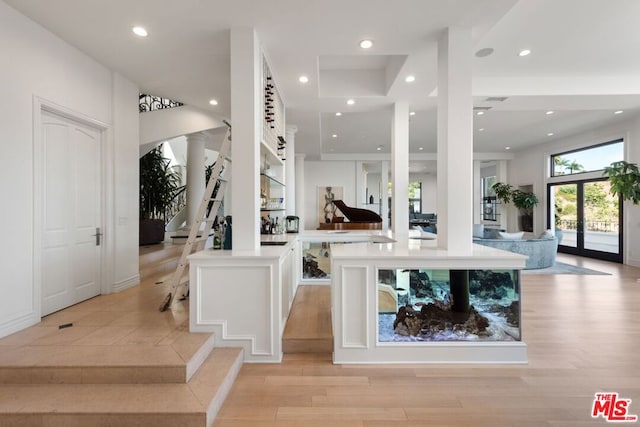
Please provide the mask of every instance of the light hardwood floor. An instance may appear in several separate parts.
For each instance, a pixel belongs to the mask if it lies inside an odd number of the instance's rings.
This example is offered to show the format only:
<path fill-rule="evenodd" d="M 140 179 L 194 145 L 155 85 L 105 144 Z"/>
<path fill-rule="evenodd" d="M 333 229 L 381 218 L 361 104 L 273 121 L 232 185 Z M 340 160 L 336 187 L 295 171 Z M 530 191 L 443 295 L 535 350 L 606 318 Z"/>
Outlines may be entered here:
<path fill-rule="evenodd" d="M 331 300 L 330 286 L 321 286 L 307 285 L 298 287 L 292 307 L 283 335 L 283 352 L 288 354 L 297 353 L 333 353 L 333 339 L 330 308 Z"/>
<path fill-rule="evenodd" d="M 529 363 L 525 365 L 461 365 L 347 366 L 333 365 L 329 354 L 286 354 L 282 364 L 245 364 L 215 423 L 214 427 L 297 427 L 301 426 L 360 427 L 396 426 L 401 427 L 434 426 L 504 427 L 508 426 L 537 427 L 572 427 L 608 424 L 601 418 L 593 420 L 590 416 L 594 393 L 601 391 L 619 392 L 620 397 L 632 399 L 630 413 L 640 415 L 640 269 L 592 260 L 559 255 L 560 261 L 610 273 L 612 275 L 522 275 L 522 307 L 523 337 L 528 346 Z"/>

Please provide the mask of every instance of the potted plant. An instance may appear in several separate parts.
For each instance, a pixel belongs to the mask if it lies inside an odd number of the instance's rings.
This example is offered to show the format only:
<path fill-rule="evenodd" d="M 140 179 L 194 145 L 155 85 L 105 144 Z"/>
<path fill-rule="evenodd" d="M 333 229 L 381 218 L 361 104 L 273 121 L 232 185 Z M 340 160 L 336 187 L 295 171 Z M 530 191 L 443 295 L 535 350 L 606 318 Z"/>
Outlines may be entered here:
<path fill-rule="evenodd" d="M 140 158 L 140 202 L 139 209 L 140 213 L 139 244 L 144 245 L 163 242 L 165 232 L 165 211 L 174 197 L 179 187 L 180 177 L 170 166 L 170 160 L 164 157 L 162 153 L 162 144 Z"/>
<path fill-rule="evenodd" d="M 608 176 L 610 184 L 610 192 L 614 195 L 619 195 L 623 201 L 630 200 L 636 205 L 640 203 L 640 172 L 636 164 L 623 161 L 618 161 L 610 164 L 610 166 L 604 168 L 603 175 Z"/>
<path fill-rule="evenodd" d="M 495 194 L 497 199 L 501 201 L 502 203 L 507 204 L 511 202 L 511 199 L 513 190 L 511 185 L 499 182 L 497 182 L 491 187 Z"/>
<path fill-rule="evenodd" d="M 515 207 L 519 209 L 520 214 L 519 218 L 520 224 L 520 229 L 524 231 L 533 231 L 533 209 L 539 202 L 538 198 L 533 192 L 529 192 L 517 189 L 513 189 L 511 185 L 499 182 L 497 182 L 491 187 L 496 195 L 496 198 L 505 204 L 512 203 Z"/>
<path fill-rule="evenodd" d="M 537 197 L 534 193 L 515 189 L 512 193 L 511 197 L 514 206 L 519 209 L 520 214 L 519 218 L 521 230 L 531 232 L 533 231 L 533 209 L 539 202 Z"/>

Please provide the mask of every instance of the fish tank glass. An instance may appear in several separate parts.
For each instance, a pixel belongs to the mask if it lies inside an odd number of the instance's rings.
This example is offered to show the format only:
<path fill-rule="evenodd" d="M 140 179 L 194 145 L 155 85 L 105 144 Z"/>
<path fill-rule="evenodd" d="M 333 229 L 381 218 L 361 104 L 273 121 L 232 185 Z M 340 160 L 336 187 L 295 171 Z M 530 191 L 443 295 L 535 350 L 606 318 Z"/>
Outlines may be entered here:
<path fill-rule="evenodd" d="M 519 270 L 456 270 L 434 269 L 379 269 L 377 273 L 378 295 L 378 342 L 492 341 L 521 341 L 520 276 Z"/>
<path fill-rule="evenodd" d="M 330 242 L 302 242 L 302 279 L 307 280 L 329 280 L 331 277 Z"/>

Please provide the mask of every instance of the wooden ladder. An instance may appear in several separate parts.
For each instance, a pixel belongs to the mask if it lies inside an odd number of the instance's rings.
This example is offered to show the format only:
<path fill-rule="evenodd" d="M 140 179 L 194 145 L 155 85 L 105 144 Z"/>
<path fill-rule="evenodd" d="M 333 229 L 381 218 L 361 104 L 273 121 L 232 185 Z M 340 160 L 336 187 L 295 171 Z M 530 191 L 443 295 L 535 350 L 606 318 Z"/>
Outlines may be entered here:
<path fill-rule="evenodd" d="M 185 280 L 182 279 L 187 263 L 187 258 L 192 252 L 204 249 L 212 227 L 217 217 L 217 213 L 221 205 L 227 182 L 226 180 L 222 179 L 223 168 L 225 161 L 231 161 L 229 154 L 231 145 L 231 127 L 229 123 L 225 121 L 223 122 L 229 127 L 221 145 L 217 159 L 214 166 L 199 207 L 196 214 L 196 218 L 190 226 L 190 231 L 175 272 L 174 272 L 170 281 L 170 286 L 168 295 L 164 298 L 159 308 L 162 313 L 170 307 L 175 296 L 182 287 L 189 284 L 188 278 Z M 213 201 L 213 204 L 207 215 L 207 206 Z M 203 230 L 199 229 L 205 224 Z M 183 295 L 187 295 L 188 290 Z"/>

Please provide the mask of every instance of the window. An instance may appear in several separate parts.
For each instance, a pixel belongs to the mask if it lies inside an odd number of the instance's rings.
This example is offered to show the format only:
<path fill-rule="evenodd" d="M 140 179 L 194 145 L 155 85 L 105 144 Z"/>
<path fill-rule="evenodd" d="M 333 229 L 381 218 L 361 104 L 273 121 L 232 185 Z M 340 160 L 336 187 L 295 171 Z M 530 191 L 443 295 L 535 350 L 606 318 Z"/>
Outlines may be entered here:
<path fill-rule="evenodd" d="M 551 177 L 563 176 L 602 170 L 613 162 L 624 160 L 624 147 L 622 138 L 610 142 L 576 150 L 551 155 Z"/>
<path fill-rule="evenodd" d="M 409 184 L 409 213 L 422 213 L 421 198 L 421 182 L 413 182 Z"/>
<path fill-rule="evenodd" d="M 482 212 L 481 210 L 482 219 L 486 221 L 497 221 L 497 202 L 494 191 L 492 187 L 497 181 L 497 176 L 488 176 L 482 178 L 481 182 L 482 200 Z"/>

